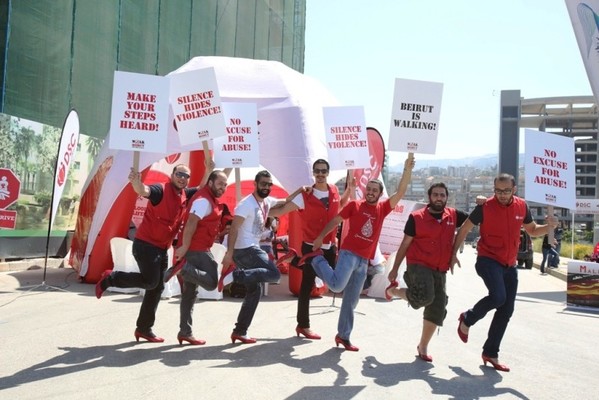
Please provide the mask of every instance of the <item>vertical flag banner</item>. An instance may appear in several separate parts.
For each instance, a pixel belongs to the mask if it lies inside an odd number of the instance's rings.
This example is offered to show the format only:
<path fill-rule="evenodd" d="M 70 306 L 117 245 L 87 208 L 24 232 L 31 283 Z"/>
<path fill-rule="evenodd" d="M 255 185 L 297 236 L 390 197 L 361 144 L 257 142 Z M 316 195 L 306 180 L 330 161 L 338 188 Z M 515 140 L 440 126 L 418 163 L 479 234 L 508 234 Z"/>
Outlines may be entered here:
<path fill-rule="evenodd" d="M 64 123 L 60 141 L 58 156 L 56 164 L 54 183 L 52 198 L 52 205 L 50 217 L 50 230 L 54 223 L 55 217 L 64 189 L 67 179 L 69 170 L 74 160 L 80 133 L 79 131 L 80 127 L 78 115 L 75 110 L 71 110 L 67 116 Z"/>
<path fill-rule="evenodd" d="M 259 146 L 257 116 L 257 105 L 254 103 L 233 103 L 223 102 L 222 107 L 226 126 L 224 130 L 225 136 L 218 137 L 213 140 L 214 160 L 216 167 L 222 168 L 258 167 L 260 165 L 259 156 Z"/>
<path fill-rule="evenodd" d="M 389 139 L 389 150 L 425 154 L 435 154 L 439 125 L 443 87 L 443 83 L 402 79 L 396 78 Z"/>
<path fill-rule="evenodd" d="M 114 77 L 112 103 L 111 120 L 109 139 L 109 148 L 117 150 L 128 150 L 144 152 L 157 152 L 162 153 L 166 151 L 167 137 L 169 118 L 169 79 L 164 77 L 134 73 L 115 71 Z"/>
<path fill-rule="evenodd" d="M 328 160 L 332 170 L 338 170 L 362 168 L 366 168 L 370 167 L 367 133 L 365 125 L 364 110 L 362 106 L 350 106 L 348 107 L 324 107 L 323 112 Z"/>
<path fill-rule="evenodd" d="M 596 100 L 599 101 L 599 17 L 597 13 L 599 12 L 599 0 L 566 0 L 566 4 L 576 38 L 591 87 Z"/>
<path fill-rule="evenodd" d="M 384 167 L 385 155 L 385 144 L 379 131 L 374 128 L 368 127 L 367 132 L 369 155 L 369 166 L 366 168 L 353 169 L 353 175 L 356 182 L 355 195 L 356 199 L 360 200 L 365 197 L 367 183 L 373 179 L 380 179 L 380 174 Z"/>
<path fill-rule="evenodd" d="M 571 209 L 576 209 L 576 179 L 575 172 L 574 139 L 558 135 L 526 129 L 525 134 L 525 172 L 526 200 L 548 205 Z"/>
<path fill-rule="evenodd" d="M 214 68 L 210 67 L 170 75 L 170 100 L 181 145 L 187 145 L 218 137 L 225 135 L 225 122 Z"/>

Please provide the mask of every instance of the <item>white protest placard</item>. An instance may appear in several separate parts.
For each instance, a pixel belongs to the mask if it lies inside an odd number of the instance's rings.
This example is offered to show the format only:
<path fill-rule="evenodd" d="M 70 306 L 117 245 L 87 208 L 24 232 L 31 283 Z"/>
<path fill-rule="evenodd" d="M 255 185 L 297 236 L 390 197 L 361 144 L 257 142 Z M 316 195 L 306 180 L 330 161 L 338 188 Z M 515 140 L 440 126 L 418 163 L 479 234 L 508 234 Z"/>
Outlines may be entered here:
<path fill-rule="evenodd" d="M 109 148 L 121 150 L 131 150 L 143 152 L 157 152 L 162 153 L 166 151 L 169 110 L 169 80 L 165 77 L 119 71 L 115 71 L 113 86 L 111 121 L 109 139 Z"/>
<path fill-rule="evenodd" d="M 259 146 L 257 120 L 257 107 L 255 103 L 235 103 L 223 102 L 222 107 L 225 120 L 225 136 L 218 137 L 213 140 L 214 160 L 215 165 L 219 168 L 257 167 L 260 165 L 259 160 Z"/>
<path fill-rule="evenodd" d="M 556 206 L 569 209 L 576 209 L 576 179 L 575 172 L 574 139 L 558 135 L 526 129 L 525 134 L 525 174 L 526 200 L 533 201 L 551 206 Z"/>
<path fill-rule="evenodd" d="M 599 199 L 576 199 L 576 203 L 575 214 L 599 214 Z"/>
<path fill-rule="evenodd" d="M 396 78 L 389 136 L 389 150 L 425 154 L 435 154 L 438 134 L 443 87 L 442 83 L 404 79 Z"/>
<path fill-rule="evenodd" d="M 427 204 L 403 199 L 396 205 L 394 210 L 384 219 L 383 225 L 379 241 L 380 248 L 383 254 L 391 254 L 398 250 L 404 236 L 403 230 L 410 214 L 410 213 L 426 206 Z"/>
<path fill-rule="evenodd" d="M 180 142 L 183 146 L 223 136 L 225 135 L 225 123 L 214 68 L 210 67 L 191 71 L 174 74 L 170 76 L 170 99 Z"/>
<path fill-rule="evenodd" d="M 370 167 L 367 132 L 365 127 L 364 108 L 361 106 L 347 106 L 345 107 L 324 107 L 323 112 L 326 142 L 328 155 L 328 161 L 332 170 L 338 170 L 362 168 L 366 168 Z"/>

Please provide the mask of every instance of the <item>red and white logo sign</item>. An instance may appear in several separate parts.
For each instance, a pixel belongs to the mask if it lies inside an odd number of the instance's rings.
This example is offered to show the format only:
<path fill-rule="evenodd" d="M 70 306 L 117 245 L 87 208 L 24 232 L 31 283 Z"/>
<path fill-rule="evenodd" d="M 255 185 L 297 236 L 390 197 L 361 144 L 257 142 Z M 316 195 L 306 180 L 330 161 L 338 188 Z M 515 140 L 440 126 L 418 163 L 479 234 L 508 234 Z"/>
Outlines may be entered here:
<path fill-rule="evenodd" d="M 16 225 L 16 221 L 17 213 L 16 211 L 8 210 L 0 210 L 0 229 L 15 229 Z"/>
<path fill-rule="evenodd" d="M 17 177 L 12 170 L 4 168 L 0 168 L 0 210 L 5 209 L 17 201 L 20 193 L 20 181 Z"/>

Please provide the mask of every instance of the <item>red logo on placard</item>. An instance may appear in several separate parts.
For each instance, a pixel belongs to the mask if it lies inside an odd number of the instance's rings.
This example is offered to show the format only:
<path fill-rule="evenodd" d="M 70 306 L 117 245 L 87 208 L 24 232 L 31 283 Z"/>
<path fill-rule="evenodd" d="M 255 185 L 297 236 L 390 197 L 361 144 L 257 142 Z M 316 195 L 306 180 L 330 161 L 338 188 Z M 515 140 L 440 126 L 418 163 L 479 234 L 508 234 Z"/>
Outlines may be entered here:
<path fill-rule="evenodd" d="M 165 161 L 169 164 L 173 164 L 177 161 L 179 160 L 181 154 L 179 153 L 174 153 L 176 154 L 172 154 L 166 157 L 165 156 Z"/>
<path fill-rule="evenodd" d="M 19 196 L 20 190 L 20 181 L 12 171 L 12 170 L 4 168 L 0 168 L 0 209 L 4 209 L 16 202 Z"/>

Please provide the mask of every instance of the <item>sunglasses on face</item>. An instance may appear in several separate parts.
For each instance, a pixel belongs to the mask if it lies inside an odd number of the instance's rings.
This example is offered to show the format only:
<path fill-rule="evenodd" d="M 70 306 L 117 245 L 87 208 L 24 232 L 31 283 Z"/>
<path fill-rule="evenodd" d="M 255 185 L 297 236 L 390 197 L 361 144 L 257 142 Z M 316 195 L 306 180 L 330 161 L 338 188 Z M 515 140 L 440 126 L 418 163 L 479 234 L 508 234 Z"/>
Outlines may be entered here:
<path fill-rule="evenodd" d="M 495 188 L 494 191 L 495 194 L 500 195 L 507 195 L 512 193 L 513 189 L 514 188 L 505 189 L 503 190 Z"/>
<path fill-rule="evenodd" d="M 314 174 L 326 174 L 330 171 L 327 169 L 320 169 L 314 168 L 313 171 Z"/>
<path fill-rule="evenodd" d="M 177 178 L 181 178 L 188 179 L 190 178 L 190 175 L 184 172 L 178 171 L 174 173 Z"/>

